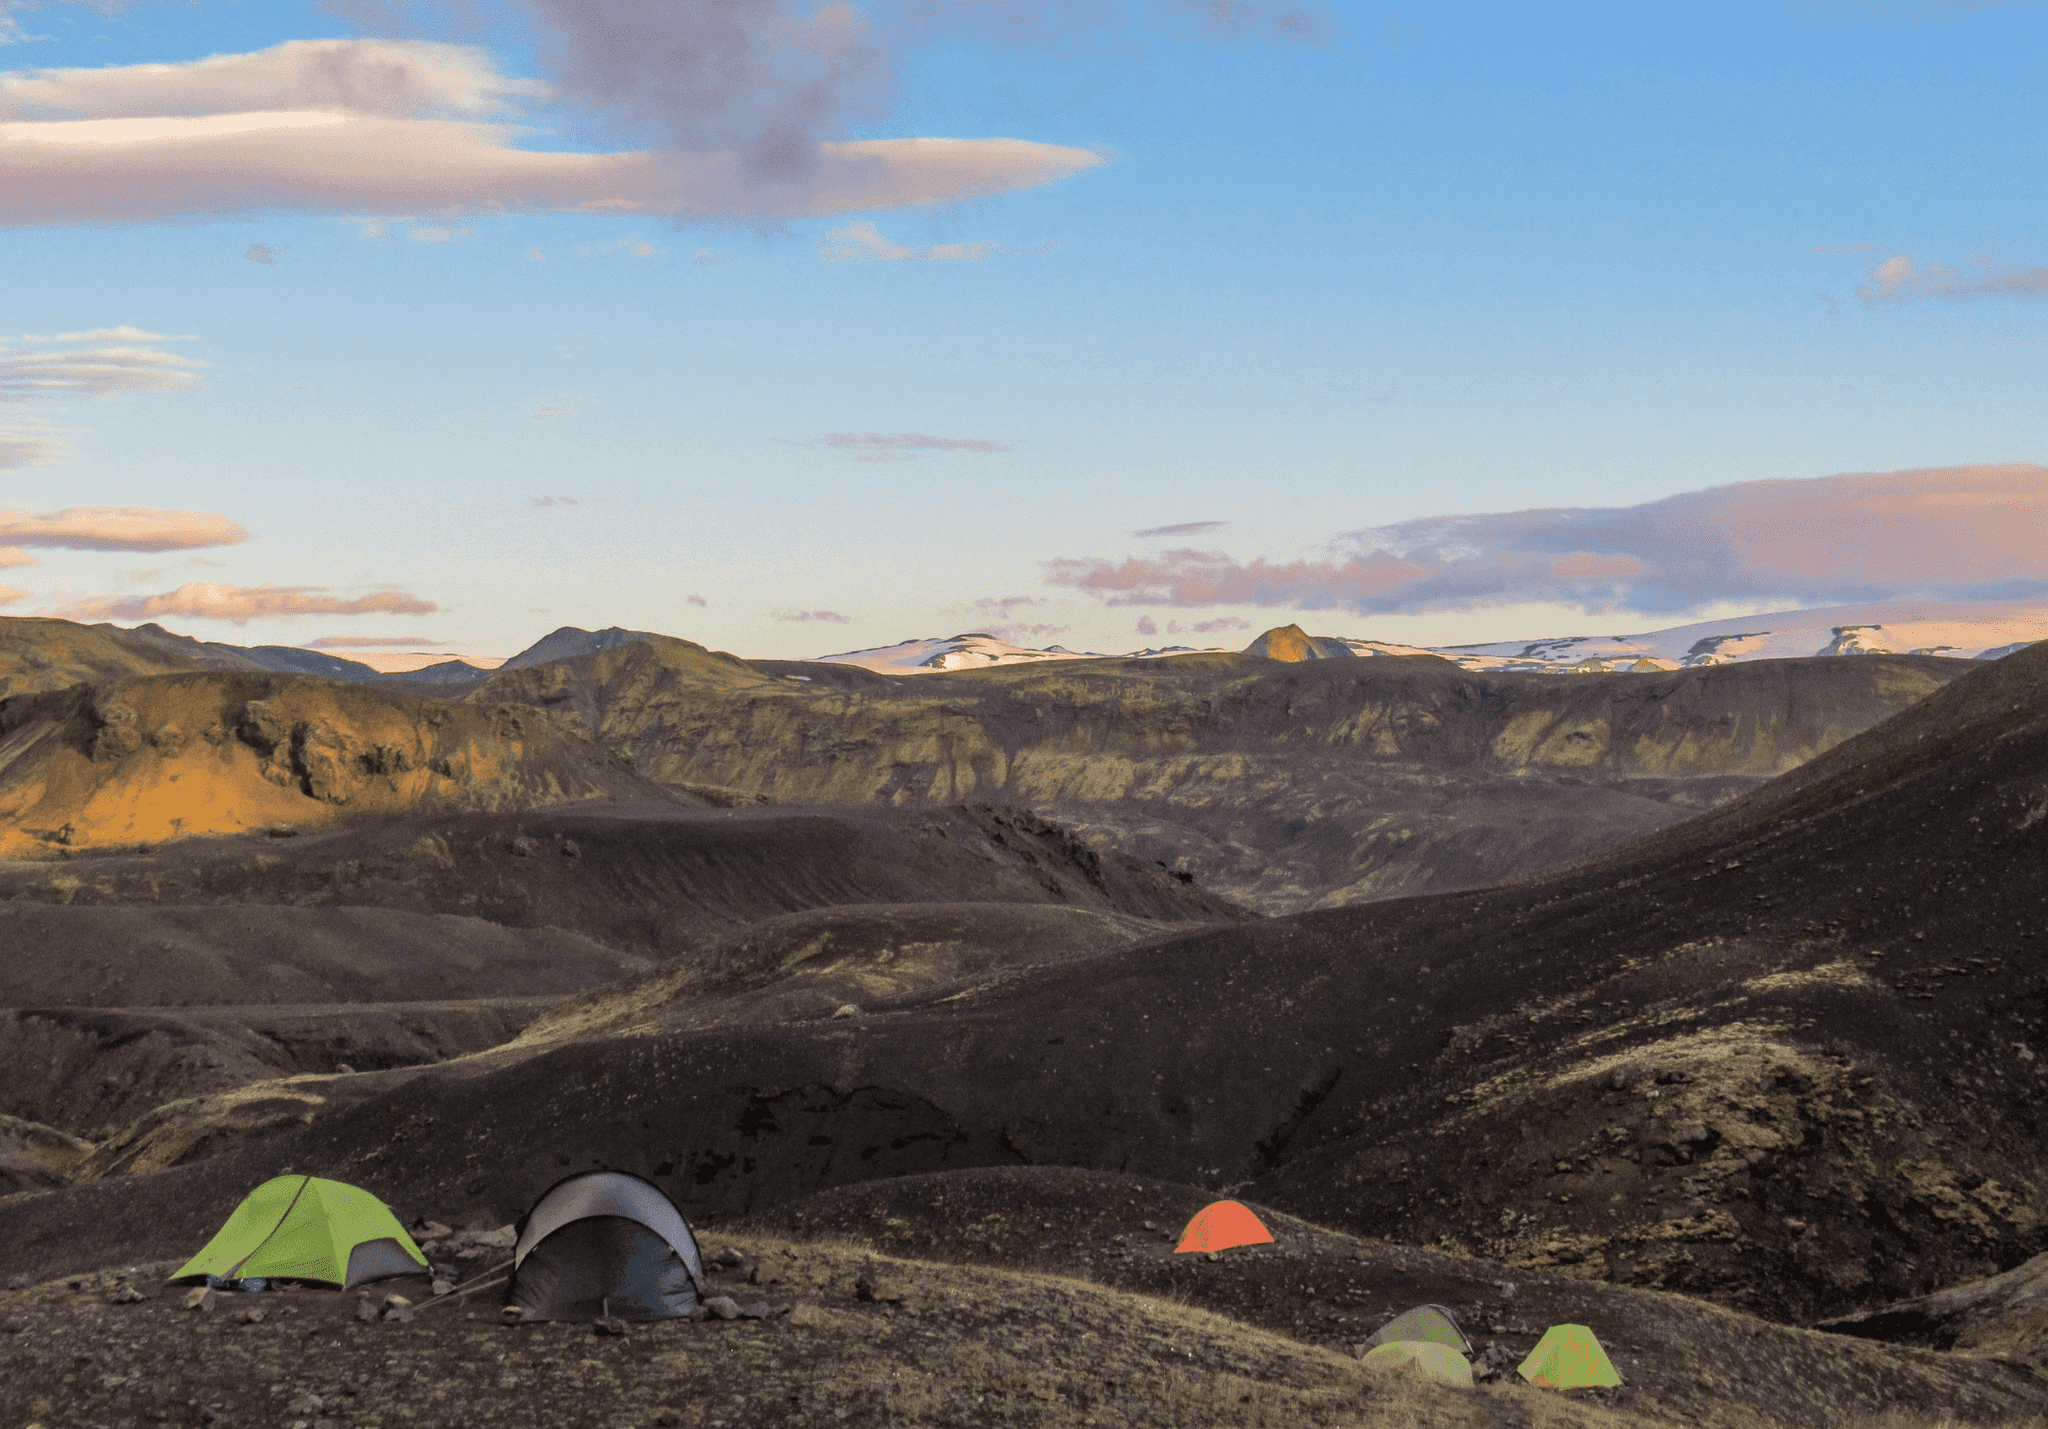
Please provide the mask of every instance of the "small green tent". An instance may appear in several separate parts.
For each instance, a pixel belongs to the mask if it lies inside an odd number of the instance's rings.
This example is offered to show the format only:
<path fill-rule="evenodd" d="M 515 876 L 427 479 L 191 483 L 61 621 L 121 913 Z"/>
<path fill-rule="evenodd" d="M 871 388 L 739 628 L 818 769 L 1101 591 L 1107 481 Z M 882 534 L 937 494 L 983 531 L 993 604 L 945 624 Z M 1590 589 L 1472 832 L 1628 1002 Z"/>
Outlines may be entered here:
<path fill-rule="evenodd" d="M 1448 1310 L 1440 1305 L 1426 1304 L 1411 1309 L 1396 1316 L 1373 1334 L 1367 1342 L 1368 1348 L 1399 1341 L 1428 1341 L 1446 1346 L 1463 1356 L 1471 1353 L 1471 1347 Z"/>
<path fill-rule="evenodd" d="M 427 1273 L 428 1262 L 388 1207 L 368 1192 L 344 1183 L 306 1175 L 276 1176 L 251 1191 L 208 1244 L 169 1279 L 173 1283 L 183 1280 L 277 1278 L 322 1282 L 346 1289 L 391 1276 Z"/>
<path fill-rule="evenodd" d="M 1551 1326 L 1518 1369 L 1522 1377 L 1538 1387 L 1557 1389 L 1619 1386 L 1621 1379 L 1592 1331 L 1585 1326 L 1568 1324 Z"/>
<path fill-rule="evenodd" d="M 1446 1345 L 1432 1341 L 1412 1340 L 1395 1340 L 1379 1344 L 1364 1354 L 1362 1362 L 1368 1369 L 1414 1375 L 1430 1382 L 1469 1389 L 1475 1387 L 1470 1365 L 1458 1351 Z"/>

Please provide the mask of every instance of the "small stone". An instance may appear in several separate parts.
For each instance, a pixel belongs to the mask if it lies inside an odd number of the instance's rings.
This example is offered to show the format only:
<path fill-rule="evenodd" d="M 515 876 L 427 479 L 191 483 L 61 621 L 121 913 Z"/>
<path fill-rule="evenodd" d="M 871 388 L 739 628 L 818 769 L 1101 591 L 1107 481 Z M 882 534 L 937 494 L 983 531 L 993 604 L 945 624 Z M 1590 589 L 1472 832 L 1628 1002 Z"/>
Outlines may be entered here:
<path fill-rule="evenodd" d="M 792 1324 L 822 1328 L 838 1328 L 839 1320 L 828 1312 L 812 1304 L 800 1303 L 792 1308 L 788 1317 Z"/>
<path fill-rule="evenodd" d="M 414 1317 L 414 1311 L 410 1303 L 403 1300 L 403 1297 L 390 1297 L 399 1303 L 387 1304 L 382 1313 L 382 1320 L 391 1323 L 410 1323 Z"/>
<path fill-rule="evenodd" d="M 136 1303 L 149 1298 L 132 1286 L 124 1283 L 116 1287 L 109 1297 L 109 1303 L 119 1305 Z"/>
<path fill-rule="evenodd" d="M 512 1249 L 516 1241 L 516 1226 L 506 1225 L 495 1230 L 477 1233 L 472 1238 L 475 1244 L 492 1249 L 507 1250 Z"/>
<path fill-rule="evenodd" d="M 742 1312 L 737 1303 L 728 1296 L 715 1296 L 705 1301 L 704 1306 L 709 1315 L 721 1320 L 731 1320 L 739 1318 Z"/>
<path fill-rule="evenodd" d="M 285 1413 L 297 1415 L 317 1415 L 325 1406 L 325 1402 L 316 1394 L 306 1393 L 291 1401 L 285 1407 Z"/>
<path fill-rule="evenodd" d="M 833 1019 L 850 1019 L 860 1016 L 861 1010 L 858 1005 L 849 1003 L 838 1007 L 832 1015 Z"/>
<path fill-rule="evenodd" d="M 208 1286 L 196 1286 L 189 1290 L 183 1302 L 183 1308 L 187 1310 L 210 1311 L 215 1307 L 218 1299 L 217 1293 Z"/>
<path fill-rule="evenodd" d="M 523 1323 L 525 1319 L 525 1312 L 520 1306 L 508 1305 L 501 1308 L 499 1316 L 501 1324 L 510 1325 L 515 1325 Z"/>
<path fill-rule="evenodd" d="M 1219 1262 L 1222 1258 L 1220 1252 L 1216 1251 L 1211 1251 L 1206 1254 L 1206 1258 L 1210 1263 Z"/>
<path fill-rule="evenodd" d="M 376 1306 L 368 1297 L 358 1299 L 355 1315 L 358 1320 L 367 1323 L 375 1323 L 379 1317 L 379 1312 Z"/>
<path fill-rule="evenodd" d="M 900 1303 L 904 1298 L 904 1292 L 901 1286 L 886 1280 L 877 1280 L 864 1271 L 857 1279 L 855 1285 L 856 1298 L 860 1301 L 874 1303 Z"/>
<path fill-rule="evenodd" d="M 26 1332 L 29 1327 L 29 1322 L 24 1318 L 17 1316 L 10 1316 L 4 1320 L 0 1320 L 0 1333 L 9 1334 L 18 1334 Z"/>
<path fill-rule="evenodd" d="M 251 1308 L 240 1311 L 237 1316 L 238 1323 L 247 1325 L 262 1324 L 267 1318 L 267 1311 L 260 1309 Z"/>
<path fill-rule="evenodd" d="M 423 1221 L 411 1233 L 416 1244 L 424 1245 L 431 1241 L 447 1238 L 455 1234 L 450 1226 L 434 1221 Z"/>
<path fill-rule="evenodd" d="M 11 1291 L 31 1289 L 35 1283 L 34 1277 L 26 1273 L 18 1273 L 8 1277 L 5 1283 L 7 1289 Z"/>
<path fill-rule="evenodd" d="M 740 1313 L 746 1318 L 764 1320 L 770 1317 L 772 1313 L 771 1307 L 767 1301 L 758 1301 L 744 1307 Z"/>
<path fill-rule="evenodd" d="M 683 1423 L 683 1416 L 680 1410 L 664 1406 L 654 1411 L 652 1421 L 657 1429 L 675 1429 Z"/>
<path fill-rule="evenodd" d="M 454 1288 L 454 1282 L 444 1278 L 435 1278 L 432 1283 L 432 1294 L 437 1297 L 450 1294 Z"/>
<path fill-rule="evenodd" d="M 352 1065 L 345 1063 L 338 1063 L 334 1070 L 336 1075 L 353 1075 L 355 1070 Z"/>

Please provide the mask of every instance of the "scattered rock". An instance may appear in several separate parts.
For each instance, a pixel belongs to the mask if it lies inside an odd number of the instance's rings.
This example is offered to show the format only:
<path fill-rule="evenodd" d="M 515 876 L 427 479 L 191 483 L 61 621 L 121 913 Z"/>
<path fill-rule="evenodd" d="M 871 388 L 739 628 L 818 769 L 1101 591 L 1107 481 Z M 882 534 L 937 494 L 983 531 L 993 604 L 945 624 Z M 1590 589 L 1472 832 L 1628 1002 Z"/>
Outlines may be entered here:
<path fill-rule="evenodd" d="M 704 1301 L 704 1307 L 709 1315 L 721 1320 L 732 1320 L 740 1317 L 742 1312 L 737 1303 L 728 1296 L 716 1296 Z"/>
<path fill-rule="evenodd" d="M 471 1238 L 476 1245 L 492 1249 L 509 1250 L 513 1248 L 516 1242 L 516 1226 L 507 1225 L 494 1230 L 485 1232 L 475 1233 Z"/>
<path fill-rule="evenodd" d="M 434 1221 L 425 1221 L 418 1224 L 412 1233 L 415 1243 L 424 1246 L 429 1242 L 446 1238 L 455 1234 L 450 1226 Z"/>
<path fill-rule="evenodd" d="M 334 1072 L 339 1075 L 352 1075 L 356 1072 L 352 1065 L 345 1063 L 341 1063 L 336 1065 Z"/>
<path fill-rule="evenodd" d="M 407 1323 L 413 1319 L 413 1302 L 406 1297 L 395 1294 L 387 1294 L 382 1303 L 382 1319 L 388 1322 Z"/>
<path fill-rule="evenodd" d="M 454 1283 L 446 1278 L 437 1278 L 432 1281 L 432 1294 L 437 1297 L 450 1294 L 454 1288 Z"/>
<path fill-rule="evenodd" d="M 859 1301 L 874 1303 L 900 1303 L 906 1296 L 902 1286 L 894 1282 L 876 1278 L 864 1271 L 855 1282 L 856 1297 Z"/>
<path fill-rule="evenodd" d="M 669 1407 L 663 1407 L 655 1410 L 652 1417 L 653 1424 L 659 1429 L 675 1429 L 683 1423 L 683 1416 L 680 1410 Z"/>
<path fill-rule="evenodd" d="M 239 1312 L 237 1316 L 237 1322 L 246 1325 L 262 1324 L 268 1317 L 268 1312 L 262 1309 L 248 1308 Z"/>
<path fill-rule="evenodd" d="M 25 1273 L 18 1273 L 8 1277 L 5 1287 L 9 1290 L 25 1290 L 33 1287 L 35 1283 L 33 1276 Z"/>
<path fill-rule="evenodd" d="M 379 1317 L 379 1311 L 369 1298 L 363 1298 L 358 1301 L 355 1313 L 356 1318 L 360 1321 L 367 1323 L 375 1323 Z"/>
<path fill-rule="evenodd" d="M 218 1298 L 217 1292 L 209 1287 L 197 1286 L 189 1290 L 183 1302 L 184 1310 L 210 1311 L 215 1308 Z"/>
<path fill-rule="evenodd" d="M 765 1301 L 758 1301 L 744 1307 L 740 1312 L 743 1317 L 758 1320 L 764 1320 L 770 1317 L 772 1313 L 769 1303 Z"/>
<path fill-rule="evenodd" d="M 306 1393 L 291 1401 L 284 1407 L 287 1414 L 303 1415 L 317 1414 L 325 1407 L 325 1401 L 316 1394 Z"/>
<path fill-rule="evenodd" d="M 523 1323 L 525 1319 L 525 1311 L 520 1307 L 512 1305 L 506 1305 L 500 1311 L 500 1323 L 508 1325 L 515 1325 Z"/>
<path fill-rule="evenodd" d="M 861 1011 L 858 1005 L 849 1003 L 839 1006 L 832 1015 L 833 1019 L 848 1019 L 858 1017 Z"/>
<path fill-rule="evenodd" d="M 109 1303 L 118 1305 L 136 1303 L 149 1298 L 130 1284 L 122 1283 L 109 1295 Z"/>

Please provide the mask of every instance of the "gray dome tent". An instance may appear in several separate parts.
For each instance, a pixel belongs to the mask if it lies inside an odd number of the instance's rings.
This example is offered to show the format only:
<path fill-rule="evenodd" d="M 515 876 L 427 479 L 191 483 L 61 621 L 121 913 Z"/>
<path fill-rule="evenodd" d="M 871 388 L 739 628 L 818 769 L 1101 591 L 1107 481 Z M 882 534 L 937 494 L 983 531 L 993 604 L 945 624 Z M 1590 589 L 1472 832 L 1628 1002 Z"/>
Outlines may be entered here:
<path fill-rule="evenodd" d="M 703 1271 L 699 1249 L 687 1222 L 669 1198 L 653 1183 L 623 1171 L 587 1171 L 568 1176 L 545 1191 L 517 1224 L 508 1304 L 519 1308 L 527 1320 L 593 1322 L 607 1315 L 627 1322 L 687 1317 L 703 1297 Z"/>

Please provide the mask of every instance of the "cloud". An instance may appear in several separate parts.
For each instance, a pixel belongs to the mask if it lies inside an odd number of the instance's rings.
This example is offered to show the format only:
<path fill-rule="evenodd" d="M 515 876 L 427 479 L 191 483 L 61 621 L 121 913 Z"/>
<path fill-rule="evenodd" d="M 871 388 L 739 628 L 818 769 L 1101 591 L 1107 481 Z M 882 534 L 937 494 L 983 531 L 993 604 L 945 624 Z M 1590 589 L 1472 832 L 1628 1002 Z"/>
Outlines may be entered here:
<path fill-rule="evenodd" d="M 1190 522 L 1144 529 L 1131 532 L 1131 536 L 1141 538 L 1166 537 L 1200 534 L 1227 526 L 1231 522 L 1218 520 Z"/>
<path fill-rule="evenodd" d="M 155 596 L 103 597 L 73 602 L 59 608 L 56 614 L 73 619 L 150 620 L 167 616 L 226 620 L 241 625 L 250 619 L 309 615 L 426 614 L 439 608 L 433 603 L 406 592 L 381 592 L 351 600 L 330 596 L 319 587 L 262 585 L 254 588 L 207 582 L 190 582 L 173 591 Z"/>
<path fill-rule="evenodd" d="M 0 586 L 0 606 L 15 604 L 29 596 L 30 592 L 7 586 Z"/>
<path fill-rule="evenodd" d="M 1047 603 L 1045 598 L 1027 595 L 1018 595 L 1002 598 L 979 598 L 966 607 L 966 612 L 981 617 L 1008 617 L 1019 608 Z"/>
<path fill-rule="evenodd" d="M 686 603 L 693 606 L 700 607 L 706 607 L 708 603 L 705 598 L 700 595 L 694 594 L 687 597 Z"/>
<path fill-rule="evenodd" d="M 575 506 L 579 504 L 576 498 L 567 496 L 538 496 L 530 499 L 532 504 L 539 507 L 568 506 Z M 538 415 L 552 415 L 544 409 Z"/>
<path fill-rule="evenodd" d="M 31 70 L 0 74 L 0 119 L 151 119 L 279 112 L 320 111 L 403 117 L 431 115 L 473 117 L 510 113 L 522 100 L 547 98 L 551 88 L 541 81 L 506 77 L 483 51 L 472 47 L 422 41 L 362 40 L 293 40 L 253 53 L 217 55 L 184 63 Z"/>
<path fill-rule="evenodd" d="M 1684 612 L 1724 599 L 1846 604 L 1912 595 L 1958 599 L 2016 599 L 2048 592 L 2048 467 L 2018 463 L 1743 483 L 1697 491 L 1627 508 L 1549 509 L 1425 519 L 1340 536 L 1324 559 L 1277 562 L 1185 548 L 1121 562 L 1065 558 L 1046 563 L 1047 582 L 1091 592 L 1112 605 L 1343 607 L 1361 613 L 1420 613 L 1550 600 L 1594 611 Z"/>
<path fill-rule="evenodd" d="M 980 261 L 995 249 L 987 242 L 936 245 L 923 250 L 916 250 L 894 243 L 883 236 L 870 221 L 858 220 L 840 228 L 827 231 L 821 256 L 828 261 Z"/>
<path fill-rule="evenodd" d="M 779 622 L 788 623 L 822 622 L 839 624 L 852 623 L 851 618 L 831 610 L 816 610 L 782 614 L 775 614 L 772 618 Z"/>
<path fill-rule="evenodd" d="M 1158 632 L 1158 627 L 1152 616 L 1148 614 L 1140 617 L 1135 626 L 1136 633 L 1145 636 L 1155 636 Z"/>
<path fill-rule="evenodd" d="M 78 507 L 44 515 L 16 510 L 0 510 L 0 545 L 111 551 L 117 550 L 150 551 L 202 548 L 240 543 L 248 538 L 247 530 L 226 518 L 212 513 L 132 507 Z"/>
<path fill-rule="evenodd" d="M 46 429 L 38 426 L 0 428 L 0 470 L 57 464 L 66 454 L 65 444 Z"/>
<path fill-rule="evenodd" d="M 243 256 L 246 260 L 272 266 L 278 262 L 277 252 L 268 245 L 260 244 L 254 244 L 247 249 Z"/>
<path fill-rule="evenodd" d="M 0 547 L 0 568 L 12 568 L 42 565 L 41 560 L 18 547 Z"/>
<path fill-rule="evenodd" d="M 457 236 L 461 215 L 512 212 L 666 215 L 687 219 L 816 217 L 962 200 L 1052 182 L 1102 162 L 1093 151 L 1008 139 L 915 138 L 821 143 L 802 150 L 800 162 L 763 164 L 736 149 L 661 149 L 603 153 L 526 150 L 513 146 L 529 131 L 489 118 L 546 89 L 501 75 L 480 51 L 406 41 L 298 41 L 263 51 L 180 64 L 13 72 L 1 76 L 0 225 L 130 222 L 284 209 L 339 215 L 432 215 L 412 236 L 426 242 Z M 383 237 L 396 219 L 371 217 L 365 234 Z M 648 16 L 713 8 L 642 7 Z"/>
<path fill-rule="evenodd" d="M 1251 629 L 1251 623 L 1236 617 L 1220 617 L 1214 619 L 1193 623 L 1187 628 L 1194 633 L 1212 633 L 1221 631 Z"/>
<path fill-rule="evenodd" d="M 449 641 L 401 635 L 390 637 L 360 636 L 327 636 L 304 642 L 301 647 L 314 650 L 400 648 L 410 649 L 447 645 Z"/>
<path fill-rule="evenodd" d="M 624 239 L 604 244 L 579 246 L 577 250 L 578 256 L 588 258 L 623 253 L 631 257 L 642 258 L 655 256 L 657 252 L 655 245 L 649 242 Z"/>
<path fill-rule="evenodd" d="M 804 442 L 775 439 L 789 445 L 829 448 L 866 462 L 890 462 L 914 460 L 936 452 L 1007 453 L 1017 450 L 1018 443 L 983 439 L 943 437 L 917 433 L 842 433 L 829 433 Z"/>
<path fill-rule="evenodd" d="M 1855 290 L 1866 304 L 1899 303 L 1926 297 L 1938 297 L 1953 301 L 1982 297 L 2022 297 L 2048 295 L 2048 267 L 1999 271 L 1986 260 L 1979 260 L 1975 276 L 1934 263 L 1922 268 L 1909 257 L 1897 254 L 1874 266 L 1869 281 Z"/>
<path fill-rule="evenodd" d="M 199 384 L 195 369 L 209 365 L 202 361 L 140 344 L 64 346 L 95 335 L 77 334 L 46 338 L 23 337 L 0 341 L 0 402 L 24 402 L 66 397 L 102 397 L 121 392 L 191 390 Z M 0 173 L 4 173 L 5 159 L 0 157 Z M 35 342 L 39 347 L 16 346 Z"/>
<path fill-rule="evenodd" d="M 998 623 L 987 626 L 980 632 L 1014 644 L 1022 644 L 1029 640 L 1042 639 L 1067 633 L 1072 629 L 1072 625 L 1029 624 L 1017 623 Z"/>

